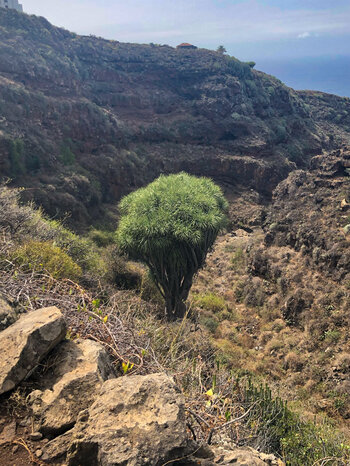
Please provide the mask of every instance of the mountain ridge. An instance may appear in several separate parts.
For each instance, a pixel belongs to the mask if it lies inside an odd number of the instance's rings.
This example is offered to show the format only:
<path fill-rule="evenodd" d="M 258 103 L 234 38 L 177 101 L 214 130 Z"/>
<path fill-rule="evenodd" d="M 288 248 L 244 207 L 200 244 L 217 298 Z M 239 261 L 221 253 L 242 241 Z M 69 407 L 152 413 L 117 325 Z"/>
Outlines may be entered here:
<path fill-rule="evenodd" d="M 0 86 L 1 90 L 0 153 L 0 166 L 2 174 L 13 179 L 14 184 L 30 188 L 23 195 L 26 200 L 33 199 L 51 215 L 62 217 L 68 212 L 72 215 L 72 223 L 86 225 L 97 219 L 108 224 L 115 218 L 113 205 L 126 193 L 151 181 L 160 174 L 184 170 L 194 174 L 208 176 L 221 183 L 248 186 L 269 197 L 275 186 L 294 168 L 307 166 L 310 157 L 339 146 L 349 140 L 350 100 L 315 92 L 296 92 L 275 79 L 232 57 L 208 50 L 178 50 L 168 46 L 128 44 L 87 36 L 79 36 L 51 25 L 46 19 L 10 11 L 0 11 Z"/>

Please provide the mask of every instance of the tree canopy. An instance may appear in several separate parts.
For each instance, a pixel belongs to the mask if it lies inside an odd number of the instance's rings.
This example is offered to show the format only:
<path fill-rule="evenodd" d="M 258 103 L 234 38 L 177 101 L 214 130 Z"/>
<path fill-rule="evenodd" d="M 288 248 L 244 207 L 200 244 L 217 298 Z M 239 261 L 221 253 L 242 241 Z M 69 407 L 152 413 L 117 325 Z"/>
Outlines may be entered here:
<path fill-rule="evenodd" d="M 226 224 L 227 203 L 220 188 L 207 178 L 199 178 L 183 173 L 173 175 L 161 176 L 146 187 L 138 190 L 123 198 L 119 205 L 121 217 L 117 232 L 117 238 L 120 248 L 132 259 L 144 262 L 149 268 L 152 276 L 158 288 L 165 300 L 168 318 L 183 317 L 185 310 L 185 302 L 191 287 L 194 274 L 203 266 L 208 251 L 212 246 L 219 232 Z"/>
<path fill-rule="evenodd" d="M 221 45 L 217 47 L 216 51 L 222 54 L 228 53 L 227 52 L 226 48 L 222 45 Z"/>

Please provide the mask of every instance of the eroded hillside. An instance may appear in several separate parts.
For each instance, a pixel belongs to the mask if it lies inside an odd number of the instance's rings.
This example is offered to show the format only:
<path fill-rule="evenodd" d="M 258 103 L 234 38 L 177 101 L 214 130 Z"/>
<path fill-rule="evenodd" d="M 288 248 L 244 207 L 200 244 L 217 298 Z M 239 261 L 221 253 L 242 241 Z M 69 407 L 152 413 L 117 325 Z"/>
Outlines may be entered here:
<path fill-rule="evenodd" d="M 296 170 L 274 190 L 272 203 L 267 207 L 261 204 L 256 194 L 248 191 L 232 199 L 232 212 L 235 224 L 240 226 L 220 239 L 204 270 L 200 273 L 193 290 L 194 303 L 200 311 L 200 320 L 209 331 L 223 361 L 236 369 L 268 379 L 279 393 L 311 413 L 324 413 L 348 425 L 350 416 L 349 407 L 350 348 L 349 343 L 350 273 L 350 150 L 345 148 L 329 154 L 312 158 L 309 170 Z"/>
<path fill-rule="evenodd" d="M 326 95 L 311 96 L 293 91 L 274 78 L 258 71 L 232 57 L 208 50 L 177 50 L 169 46 L 128 44 L 91 37 L 83 37 L 55 27 L 42 18 L 0 10 L 0 175 L 12 178 L 16 184 L 30 188 L 25 194 L 26 199 L 33 198 L 50 214 L 62 216 L 68 211 L 75 223 L 81 227 L 99 218 L 108 223 L 113 204 L 124 194 L 152 180 L 160 173 L 184 170 L 194 174 L 210 176 L 220 183 L 248 186 L 266 195 L 296 166 L 305 166 L 311 156 L 346 139 L 350 106 L 349 99 L 338 99 L 335 113 L 319 111 L 319 106 L 334 108 L 333 99 Z"/>

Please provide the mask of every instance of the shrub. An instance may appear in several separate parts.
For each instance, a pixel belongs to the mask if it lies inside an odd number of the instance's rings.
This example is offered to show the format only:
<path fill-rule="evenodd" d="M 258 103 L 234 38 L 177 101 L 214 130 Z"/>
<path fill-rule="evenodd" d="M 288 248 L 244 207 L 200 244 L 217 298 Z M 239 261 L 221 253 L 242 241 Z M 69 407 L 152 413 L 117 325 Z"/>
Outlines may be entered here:
<path fill-rule="evenodd" d="M 216 319 L 211 317 L 206 317 L 208 318 L 203 318 L 201 321 L 202 325 L 204 325 L 210 332 L 214 334 L 216 331 L 219 325 L 219 323 Z"/>
<path fill-rule="evenodd" d="M 51 242 L 65 251 L 85 272 L 92 272 L 96 275 L 102 276 L 105 272 L 105 267 L 101 260 L 101 256 L 94 242 L 88 238 L 83 238 L 73 233 L 62 225 L 62 223 L 56 220 L 50 220 L 45 217 L 41 209 L 36 209 L 33 204 L 21 205 L 20 200 L 21 190 L 4 185 L 0 185 L 0 229 L 9 234 L 12 240 L 16 242 L 25 243 L 32 240 L 44 242 Z"/>
<path fill-rule="evenodd" d="M 102 263 L 101 256 L 92 240 L 88 238 L 83 238 L 73 233 L 62 225 L 62 223 L 56 220 L 48 220 L 44 218 L 40 211 L 37 211 L 37 216 L 36 237 L 43 241 L 54 241 L 56 245 L 64 250 L 85 272 L 89 271 L 94 272 L 95 275 L 103 275 L 105 272 L 105 267 Z M 34 222 L 32 222 L 32 228 L 34 228 Z"/>
<path fill-rule="evenodd" d="M 179 318 L 184 316 L 186 309 L 185 303 L 192 285 L 193 277 L 197 272 L 204 265 L 207 253 L 214 243 L 219 232 L 226 224 L 226 213 L 228 205 L 219 187 L 207 178 L 199 178 L 183 173 L 174 175 L 162 176 L 146 187 L 138 190 L 125 197 L 120 204 L 121 218 L 117 233 L 118 245 L 131 259 L 141 261 L 149 267 L 152 277 L 165 301 L 168 319 Z"/>
<path fill-rule="evenodd" d="M 329 330 L 324 333 L 323 338 L 327 343 L 337 343 L 339 340 L 341 336 L 340 331 L 338 330 Z"/>
<path fill-rule="evenodd" d="M 220 54 L 224 54 L 228 52 L 227 51 L 226 48 L 222 45 L 221 45 L 217 47 L 216 51 L 220 53 Z"/>
<path fill-rule="evenodd" d="M 89 232 L 88 236 L 97 246 L 101 247 L 105 247 L 115 243 L 115 233 L 113 232 L 105 231 L 103 230 L 93 229 Z"/>
<path fill-rule="evenodd" d="M 350 354 L 348 353 L 342 353 L 338 355 L 334 363 L 334 365 L 338 368 L 343 372 L 346 373 L 350 372 Z"/>
<path fill-rule="evenodd" d="M 249 61 L 248 63 L 247 61 L 247 65 L 251 68 L 254 68 L 256 64 L 257 63 L 253 61 Z"/>
<path fill-rule="evenodd" d="M 221 297 L 213 293 L 206 293 L 208 294 L 204 294 L 197 296 L 194 297 L 194 301 L 195 305 L 204 310 L 214 313 L 219 313 L 227 310 L 226 304 L 224 299 Z"/>
<path fill-rule="evenodd" d="M 9 159 L 10 157 L 10 175 L 14 178 L 21 175 L 25 173 L 24 145 L 23 141 L 19 139 L 10 142 Z"/>
<path fill-rule="evenodd" d="M 0 229 L 7 230 L 13 237 L 15 236 L 22 235 L 28 232 L 27 226 L 32 219 L 34 214 L 34 212 L 31 206 L 23 206 L 19 205 L 20 189 L 11 189 L 5 185 L 0 185 Z"/>
<path fill-rule="evenodd" d="M 242 362 L 245 358 L 244 350 L 240 347 L 232 342 L 226 339 L 219 339 L 217 337 L 213 343 L 216 349 L 216 357 L 219 362 L 224 366 L 229 369 L 233 368 L 236 369 L 240 367 Z"/>
<path fill-rule="evenodd" d="M 118 249 L 114 246 L 110 246 L 106 248 L 102 257 L 106 267 L 106 278 L 109 282 L 114 284 L 118 287 L 124 289 L 140 289 L 142 282 L 142 270 L 138 269 L 130 263 L 126 261 L 124 257 L 120 255 Z"/>
<path fill-rule="evenodd" d="M 64 166 L 72 165 L 75 163 L 76 157 L 74 153 L 72 151 L 68 144 L 62 144 L 60 152 L 60 159 Z"/>
<path fill-rule="evenodd" d="M 312 422 L 302 422 L 299 417 L 295 413 L 289 412 L 285 435 L 280 441 L 280 449 L 287 464 L 291 466 L 305 465 L 306 466 L 312 466 L 316 464 L 322 464 L 322 460 L 332 458 L 332 464 L 349 464 L 350 456 L 350 446 L 345 443 L 345 439 L 341 437 L 341 435 L 335 431 L 334 426 L 326 422 L 322 425 L 318 425 Z"/>
<path fill-rule="evenodd" d="M 303 421 L 297 413 L 293 412 L 281 398 L 272 396 L 270 388 L 266 385 L 255 386 L 250 380 L 244 392 L 244 400 L 253 407 L 246 422 L 255 427 L 259 445 L 262 450 L 272 452 L 283 457 L 287 465 L 294 466 L 304 465 L 309 466 L 317 464 L 325 458 L 332 458 L 332 464 L 349 464 L 350 454 L 350 446 L 346 445 L 344 438 L 334 428 L 331 424 L 325 421 L 321 425 L 310 421 Z"/>
<path fill-rule="evenodd" d="M 242 247 L 238 247 L 240 248 L 237 248 L 233 255 L 231 259 L 231 264 L 232 264 L 231 268 L 235 270 L 236 269 L 240 269 L 245 263 L 244 251 Z"/>
<path fill-rule="evenodd" d="M 253 277 L 246 285 L 243 292 L 244 297 L 244 303 L 248 306 L 255 307 L 259 307 L 263 306 L 266 300 L 267 296 L 264 286 L 263 280 L 257 277 Z"/>
<path fill-rule="evenodd" d="M 74 280 L 78 280 L 82 274 L 81 268 L 60 248 L 56 246 L 51 242 L 31 241 L 14 250 L 11 255 L 14 261 L 25 268 L 39 272 L 47 272 L 55 278 L 68 278 Z"/>
<path fill-rule="evenodd" d="M 304 359 L 301 355 L 291 351 L 285 356 L 284 361 L 284 365 L 286 369 L 289 369 L 295 372 L 300 372 L 302 369 L 304 365 Z"/>

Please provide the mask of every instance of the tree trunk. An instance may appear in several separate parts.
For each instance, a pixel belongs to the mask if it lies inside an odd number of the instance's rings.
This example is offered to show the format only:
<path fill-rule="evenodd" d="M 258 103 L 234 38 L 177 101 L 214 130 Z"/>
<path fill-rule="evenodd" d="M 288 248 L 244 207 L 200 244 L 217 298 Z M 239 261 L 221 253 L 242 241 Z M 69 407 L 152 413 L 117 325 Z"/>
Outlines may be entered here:
<path fill-rule="evenodd" d="M 170 295 L 166 297 L 166 315 L 168 320 L 172 320 L 181 319 L 185 316 L 186 312 L 186 305 L 185 303 L 188 297 L 192 284 L 193 275 L 192 275 L 185 278 L 182 285 L 180 292 L 174 292 Z"/>
<path fill-rule="evenodd" d="M 184 301 L 182 300 L 180 296 L 171 296 L 166 298 L 166 314 L 168 321 L 172 321 L 183 318 L 186 312 L 186 305 Z"/>
<path fill-rule="evenodd" d="M 180 298 L 177 301 L 174 309 L 174 313 L 175 319 L 181 319 L 185 316 L 186 312 L 186 305 L 184 301 Z"/>

